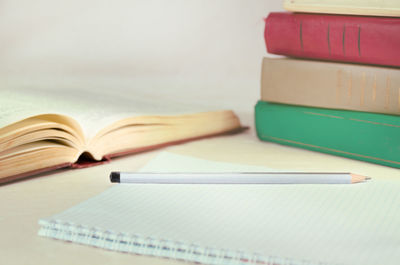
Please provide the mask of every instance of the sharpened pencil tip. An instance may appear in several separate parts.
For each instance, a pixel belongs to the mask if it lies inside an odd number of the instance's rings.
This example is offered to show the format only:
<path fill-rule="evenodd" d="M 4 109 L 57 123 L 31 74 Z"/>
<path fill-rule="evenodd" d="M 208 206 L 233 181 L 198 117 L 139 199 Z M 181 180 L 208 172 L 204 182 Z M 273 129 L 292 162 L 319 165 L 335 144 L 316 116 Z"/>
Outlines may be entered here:
<path fill-rule="evenodd" d="M 351 176 L 351 183 L 356 183 L 363 182 L 370 179 L 371 178 L 360 175 L 352 173 L 350 174 Z"/>

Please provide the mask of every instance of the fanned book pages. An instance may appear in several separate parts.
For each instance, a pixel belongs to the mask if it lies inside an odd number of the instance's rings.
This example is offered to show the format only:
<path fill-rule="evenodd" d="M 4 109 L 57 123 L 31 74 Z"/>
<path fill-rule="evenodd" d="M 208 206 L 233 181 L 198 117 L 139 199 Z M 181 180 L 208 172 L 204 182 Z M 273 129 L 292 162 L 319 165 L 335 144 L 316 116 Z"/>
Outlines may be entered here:
<path fill-rule="evenodd" d="M 397 0 L 387 0 L 383 1 L 375 0 L 284 0 L 284 8 L 289 11 L 294 12 L 328 13 L 333 14 L 349 14 L 353 15 L 376 16 L 389 16 L 396 17 L 400 16 L 400 2 Z"/>
<path fill-rule="evenodd" d="M 400 181 L 374 179 L 365 183 L 345 185 L 209 185 L 117 184 L 99 195 L 54 216 L 40 220 L 40 235 L 47 237 L 103 248 L 108 250 L 163 257 L 207 264 L 238 264 L 311 265 L 315 264 L 370 265 L 382 264 L 389 265 L 397 265 L 400 258 L 399 244 L 400 232 L 400 213 L 398 209 Z M 202 169 L 204 171 L 272 171 L 268 168 L 208 161 L 169 153 L 162 153 L 144 167 L 143 171 L 184 172 Z"/>
<path fill-rule="evenodd" d="M 113 157 L 160 147 L 166 145 L 240 130 L 241 126 L 238 118 L 232 111 L 213 109 L 169 97 L 167 101 L 160 91 L 141 91 L 133 88 L 125 91 L 109 90 L 59 89 L 17 88 L 19 89 L 1 89 L 0 98 L 0 183 L 6 182 L 61 167 L 79 167 L 91 165 L 96 162 L 104 162 Z"/>

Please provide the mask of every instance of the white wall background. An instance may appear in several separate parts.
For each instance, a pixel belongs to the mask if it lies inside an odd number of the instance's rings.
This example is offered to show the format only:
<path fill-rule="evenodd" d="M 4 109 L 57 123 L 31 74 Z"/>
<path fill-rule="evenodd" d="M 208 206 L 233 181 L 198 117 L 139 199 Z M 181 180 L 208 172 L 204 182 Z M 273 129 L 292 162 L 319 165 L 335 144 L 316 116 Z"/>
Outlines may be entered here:
<path fill-rule="evenodd" d="M 261 61 L 266 52 L 263 36 L 264 24 L 263 19 L 269 12 L 282 10 L 282 0 L 159 0 L 116 0 L 112 1 L 88 0 L 0 0 L 0 75 L 3 85 L 22 84 L 34 87 L 45 82 L 55 88 L 79 82 L 88 86 L 96 86 L 100 89 L 106 89 L 115 85 L 128 87 L 133 86 L 158 86 L 166 91 L 170 87 L 181 87 L 188 91 L 202 90 L 217 95 L 216 91 L 225 91 L 226 99 L 242 97 L 252 104 L 258 98 Z"/>

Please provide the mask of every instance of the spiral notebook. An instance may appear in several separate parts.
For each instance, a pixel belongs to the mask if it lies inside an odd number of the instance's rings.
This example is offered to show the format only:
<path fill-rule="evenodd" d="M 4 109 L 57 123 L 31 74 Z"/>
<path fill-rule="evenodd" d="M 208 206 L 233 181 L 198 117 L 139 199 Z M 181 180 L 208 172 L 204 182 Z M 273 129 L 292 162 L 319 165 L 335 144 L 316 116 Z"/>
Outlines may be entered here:
<path fill-rule="evenodd" d="M 208 185 L 116 184 L 104 192 L 63 212 L 39 221 L 41 227 L 38 235 L 103 248 L 107 250 L 164 257 L 206 264 L 271 264 L 278 265 L 347 264 L 356 265 L 397 264 L 400 259 L 400 181 L 372 179 L 366 183 L 346 185 Z M 145 167 L 142 171 L 168 171 L 201 169 L 205 171 L 272 171 L 268 168 L 215 162 L 169 153 L 162 153 Z"/>

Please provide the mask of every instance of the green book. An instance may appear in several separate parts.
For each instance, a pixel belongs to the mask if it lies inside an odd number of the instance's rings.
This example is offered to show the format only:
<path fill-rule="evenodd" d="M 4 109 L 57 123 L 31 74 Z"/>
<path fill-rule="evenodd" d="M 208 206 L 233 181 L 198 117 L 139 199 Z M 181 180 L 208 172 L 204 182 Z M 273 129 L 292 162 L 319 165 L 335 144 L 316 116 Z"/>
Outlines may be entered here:
<path fill-rule="evenodd" d="M 272 103 L 260 101 L 255 105 L 255 121 L 257 134 L 259 139 L 321 152 L 365 161 L 393 167 L 400 168 L 400 116 L 393 115 L 364 112 L 307 107 Z"/>

